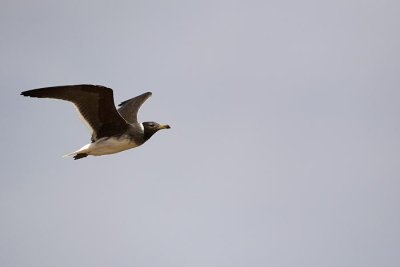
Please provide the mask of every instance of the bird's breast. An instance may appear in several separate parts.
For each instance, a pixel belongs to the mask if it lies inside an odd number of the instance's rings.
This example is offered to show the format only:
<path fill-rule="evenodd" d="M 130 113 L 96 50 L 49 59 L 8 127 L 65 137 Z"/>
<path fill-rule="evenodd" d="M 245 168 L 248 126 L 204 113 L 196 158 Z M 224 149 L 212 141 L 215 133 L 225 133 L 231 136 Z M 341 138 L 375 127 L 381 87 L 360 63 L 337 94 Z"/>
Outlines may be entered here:
<path fill-rule="evenodd" d="M 97 156 L 101 155 L 117 153 L 125 150 L 133 148 L 138 146 L 134 141 L 128 138 L 128 136 L 122 136 L 120 137 L 112 137 L 102 138 L 98 140 L 91 144 L 90 145 L 89 150 L 89 154 Z"/>

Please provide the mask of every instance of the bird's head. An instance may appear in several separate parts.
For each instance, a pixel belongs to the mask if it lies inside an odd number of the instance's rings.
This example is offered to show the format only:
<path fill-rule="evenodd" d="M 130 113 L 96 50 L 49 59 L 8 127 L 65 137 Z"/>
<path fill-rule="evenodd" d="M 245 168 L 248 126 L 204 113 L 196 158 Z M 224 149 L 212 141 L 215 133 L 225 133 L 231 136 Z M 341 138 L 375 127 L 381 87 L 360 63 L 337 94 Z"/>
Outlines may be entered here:
<path fill-rule="evenodd" d="M 164 125 L 154 122 L 143 122 L 142 125 L 143 125 L 144 133 L 144 139 L 147 140 L 155 133 L 160 130 L 163 129 L 168 129 L 172 128 L 168 125 Z"/>

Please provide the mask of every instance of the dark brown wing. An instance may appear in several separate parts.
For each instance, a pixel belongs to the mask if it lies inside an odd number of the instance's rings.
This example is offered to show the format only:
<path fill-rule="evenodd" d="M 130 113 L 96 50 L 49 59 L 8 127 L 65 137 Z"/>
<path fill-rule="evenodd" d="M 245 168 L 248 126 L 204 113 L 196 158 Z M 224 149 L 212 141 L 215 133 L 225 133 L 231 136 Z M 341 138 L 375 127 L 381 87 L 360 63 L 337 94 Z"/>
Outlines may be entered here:
<path fill-rule="evenodd" d="M 116 109 L 114 102 L 112 89 L 106 87 L 95 85 L 69 85 L 65 86 L 61 86 L 42 88 L 22 92 L 21 95 L 26 96 L 42 98 L 51 98 L 64 100 L 72 102 L 76 107 L 88 125 L 93 131 L 92 139 L 97 140 L 97 139 L 119 133 L 125 130 L 128 126 L 125 120 L 120 115 Z"/>
<path fill-rule="evenodd" d="M 132 124 L 134 124 L 138 122 L 137 114 L 141 106 L 152 94 L 151 92 L 147 92 L 143 94 L 142 94 L 131 99 L 125 101 L 119 104 L 120 108 L 119 107 L 118 111 L 123 118 L 128 122 Z"/>

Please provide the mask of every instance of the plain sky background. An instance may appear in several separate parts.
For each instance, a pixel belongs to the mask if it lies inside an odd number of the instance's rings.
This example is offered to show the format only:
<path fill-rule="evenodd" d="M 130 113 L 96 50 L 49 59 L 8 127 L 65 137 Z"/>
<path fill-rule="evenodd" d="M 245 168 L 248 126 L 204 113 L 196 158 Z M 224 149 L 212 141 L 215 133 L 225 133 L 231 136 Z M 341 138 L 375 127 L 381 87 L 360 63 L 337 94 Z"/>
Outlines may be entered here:
<path fill-rule="evenodd" d="M 125 266 L 156 267 L 269 267 L 374 266 L 400 267 L 400 6 L 399 0 L 271 1 L 236 1 L 220 0 L 188 1 L 90 1 L 80 0 L 54 1 L 2 0 L 0 11 L 0 109 L 1 115 L 0 242 L 0 266 L 9 267 Z M 100 84 L 113 88 L 116 103 L 150 90 L 154 96 L 141 108 L 140 119 L 170 124 L 173 129 L 159 132 L 142 147 L 110 156 L 91 157 L 77 161 L 60 157 L 89 142 L 90 134 L 69 102 L 21 97 L 19 92 L 40 87 L 80 83 Z"/>

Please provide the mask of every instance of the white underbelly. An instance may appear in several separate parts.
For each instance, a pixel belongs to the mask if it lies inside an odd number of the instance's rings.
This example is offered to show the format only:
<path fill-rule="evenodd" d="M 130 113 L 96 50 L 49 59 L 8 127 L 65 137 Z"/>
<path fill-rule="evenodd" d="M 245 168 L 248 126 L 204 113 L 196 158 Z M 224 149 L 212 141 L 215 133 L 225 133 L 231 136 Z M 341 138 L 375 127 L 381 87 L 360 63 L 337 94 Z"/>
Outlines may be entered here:
<path fill-rule="evenodd" d="M 136 144 L 130 140 L 125 138 L 116 138 L 113 137 L 109 138 L 104 138 L 100 139 L 93 143 L 87 145 L 83 147 L 79 150 L 76 152 L 81 153 L 87 153 L 88 155 L 92 155 L 97 156 L 116 153 L 129 149 L 136 147 L 137 147 L 137 144 Z"/>

